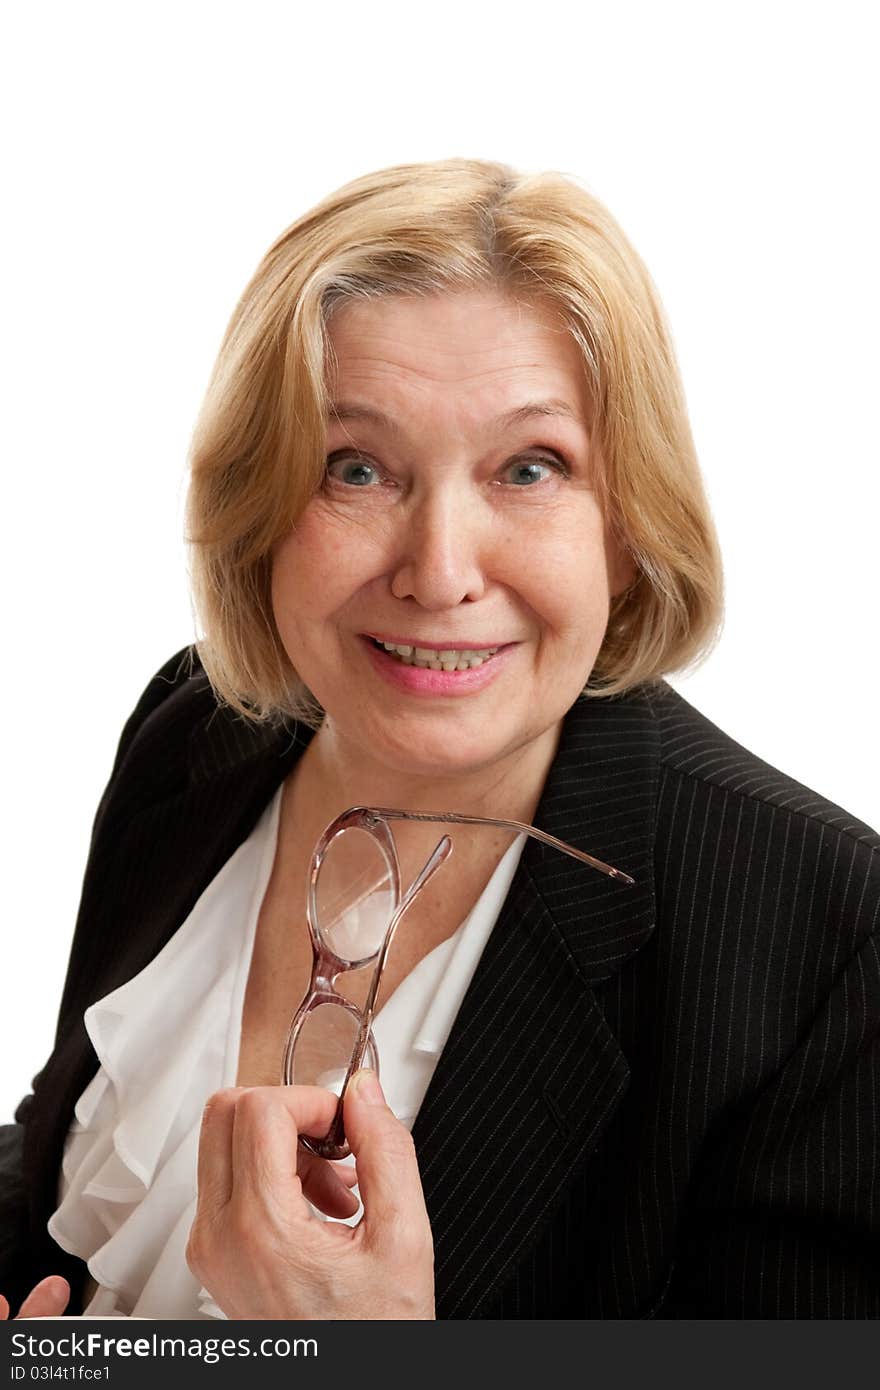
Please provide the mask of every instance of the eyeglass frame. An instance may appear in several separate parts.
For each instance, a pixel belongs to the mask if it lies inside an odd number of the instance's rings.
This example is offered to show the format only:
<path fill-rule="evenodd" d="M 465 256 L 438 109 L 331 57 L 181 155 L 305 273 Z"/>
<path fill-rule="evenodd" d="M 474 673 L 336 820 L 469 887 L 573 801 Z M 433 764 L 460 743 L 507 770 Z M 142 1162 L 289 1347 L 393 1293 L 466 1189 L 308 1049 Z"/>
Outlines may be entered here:
<path fill-rule="evenodd" d="M 335 1118 L 323 1139 L 300 1135 L 300 1141 L 316 1156 L 336 1160 L 347 1157 L 350 1151 L 343 1129 L 343 1101 L 349 1081 L 370 1054 L 372 1069 L 379 1075 L 379 1061 L 372 1026 L 377 996 L 388 953 L 399 922 L 423 887 L 452 852 L 452 839 L 444 835 L 402 897 L 400 864 L 390 822 L 397 821 L 490 826 L 525 834 L 630 887 L 636 882 L 630 875 L 534 826 L 512 820 L 467 815 L 453 812 L 424 813 L 392 808 L 354 806 L 341 813 L 325 827 L 314 848 L 310 862 L 306 909 L 313 956 L 310 984 L 290 1023 L 282 1059 L 281 1084 L 293 1085 L 293 1060 L 295 1047 L 306 1018 L 320 1004 L 333 1003 L 359 1018 L 358 1034 L 339 1095 Z M 317 924 L 317 881 L 325 855 L 336 836 L 349 829 L 359 829 L 371 834 L 389 868 L 394 905 L 380 947 L 359 961 L 348 961 L 331 950 L 323 939 Z M 338 975 L 362 968 L 374 961 L 373 975 L 365 1004 L 360 1008 L 334 988 Z"/>

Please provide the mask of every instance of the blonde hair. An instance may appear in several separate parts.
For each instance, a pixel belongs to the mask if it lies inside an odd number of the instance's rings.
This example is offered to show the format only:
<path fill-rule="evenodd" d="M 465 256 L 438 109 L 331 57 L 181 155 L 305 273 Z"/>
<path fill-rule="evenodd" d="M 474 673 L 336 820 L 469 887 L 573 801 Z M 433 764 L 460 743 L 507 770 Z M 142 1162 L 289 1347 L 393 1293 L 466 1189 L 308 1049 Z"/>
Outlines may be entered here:
<path fill-rule="evenodd" d="M 191 449 L 187 521 L 194 605 L 204 633 L 196 648 L 218 697 L 252 720 L 292 717 L 317 727 L 324 713 L 289 663 L 276 629 L 271 600 L 272 549 L 301 513 L 323 477 L 328 323 L 335 307 L 353 298 L 428 294 L 488 285 L 555 305 L 582 352 L 603 468 L 598 482 L 611 529 L 632 555 L 637 577 L 613 602 L 606 633 L 584 696 L 609 697 L 703 660 L 717 637 L 723 607 L 720 553 L 695 454 L 679 373 L 659 297 L 645 267 L 606 208 L 585 190 L 559 174 L 522 175 L 499 163 L 451 160 L 389 168 L 350 182 L 289 227 L 270 247 L 245 290 L 229 323 L 195 429 Z"/>

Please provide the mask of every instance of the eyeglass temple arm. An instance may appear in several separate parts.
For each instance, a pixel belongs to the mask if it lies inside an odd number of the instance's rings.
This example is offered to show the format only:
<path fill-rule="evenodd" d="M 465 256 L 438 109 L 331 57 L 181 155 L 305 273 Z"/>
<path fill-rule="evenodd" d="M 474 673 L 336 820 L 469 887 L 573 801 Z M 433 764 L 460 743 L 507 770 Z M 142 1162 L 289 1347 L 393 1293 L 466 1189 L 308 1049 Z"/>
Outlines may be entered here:
<path fill-rule="evenodd" d="M 443 836 L 423 868 L 413 881 L 389 923 L 374 969 L 370 989 L 361 1013 L 361 1021 L 357 1038 L 342 1086 L 334 1120 L 327 1137 L 330 1142 L 341 1146 L 344 1139 L 343 1114 L 343 1102 L 346 1089 L 353 1074 L 362 1066 L 370 1033 L 377 995 L 389 949 L 399 922 L 417 895 L 452 852 L 452 842 L 448 836 Z"/>
<path fill-rule="evenodd" d="M 432 814 L 377 807 L 372 808 L 376 815 L 389 820 L 404 820 L 425 822 L 490 825 L 525 834 L 592 867 L 615 880 L 632 886 L 636 882 L 631 876 L 533 826 L 512 820 L 487 818 L 456 813 L 442 813 Z"/>

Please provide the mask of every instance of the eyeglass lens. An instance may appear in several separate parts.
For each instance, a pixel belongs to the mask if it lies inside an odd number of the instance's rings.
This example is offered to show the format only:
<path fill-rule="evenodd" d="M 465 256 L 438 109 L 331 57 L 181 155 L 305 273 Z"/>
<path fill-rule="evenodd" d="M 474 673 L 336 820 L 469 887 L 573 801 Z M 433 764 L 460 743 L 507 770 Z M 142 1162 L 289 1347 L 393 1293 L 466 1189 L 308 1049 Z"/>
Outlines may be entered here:
<path fill-rule="evenodd" d="M 357 827 L 350 827 L 340 831 L 328 845 L 318 872 L 313 903 L 316 930 L 323 944 L 336 956 L 351 966 L 373 959 L 379 951 L 393 913 L 397 905 L 391 868 L 379 843 L 371 833 Z"/>
<path fill-rule="evenodd" d="M 313 925 L 322 947 L 340 962 L 330 979 L 341 994 L 351 994 L 351 1005 L 331 1001 L 316 1003 L 304 1018 L 292 1053 L 292 1083 L 320 1086 L 340 1094 L 356 1046 L 361 1017 L 358 1007 L 366 996 L 372 974 L 367 967 L 376 961 L 397 905 L 393 874 L 381 847 L 373 835 L 355 826 L 340 830 L 327 847 L 317 875 L 312 906 Z M 362 1065 L 377 1069 L 375 1050 L 371 1039 Z"/>

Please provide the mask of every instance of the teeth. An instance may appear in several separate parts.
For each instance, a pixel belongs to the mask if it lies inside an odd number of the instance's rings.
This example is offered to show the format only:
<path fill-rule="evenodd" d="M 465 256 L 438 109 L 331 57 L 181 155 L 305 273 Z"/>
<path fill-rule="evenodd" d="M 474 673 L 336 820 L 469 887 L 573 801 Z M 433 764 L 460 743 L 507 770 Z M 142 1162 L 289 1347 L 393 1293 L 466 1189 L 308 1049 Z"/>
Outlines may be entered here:
<path fill-rule="evenodd" d="M 463 671 L 477 668 L 498 651 L 498 647 L 478 650 L 434 649 L 414 647 L 410 645 L 392 643 L 383 641 L 381 645 L 386 651 L 399 657 L 404 664 L 413 665 L 421 669 L 431 669 L 448 671 Z"/>
<path fill-rule="evenodd" d="M 498 651 L 497 647 L 477 650 L 473 649 L 462 650 L 456 649 L 449 649 L 439 650 L 400 645 L 384 641 L 380 644 L 388 651 L 396 653 L 404 657 L 412 656 L 419 660 L 444 662 L 449 661 L 457 662 L 463 659 L 469 660 L 477 657 L 484 659 Z"/>

